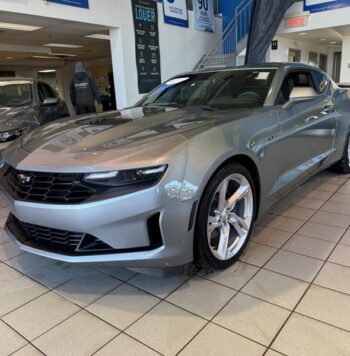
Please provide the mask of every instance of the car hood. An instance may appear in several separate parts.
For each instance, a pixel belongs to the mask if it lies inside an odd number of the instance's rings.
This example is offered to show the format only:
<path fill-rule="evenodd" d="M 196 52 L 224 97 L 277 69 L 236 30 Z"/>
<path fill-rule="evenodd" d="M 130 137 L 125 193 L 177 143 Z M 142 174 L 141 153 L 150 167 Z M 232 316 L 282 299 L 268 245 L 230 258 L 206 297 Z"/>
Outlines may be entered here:
<path fill-rule="evenodd" d="M 27 127 L 30 122 L 31 125 L 34 117 L 34 109 L 30 106 L 23 107 L 0 107 L 0 132 L 26 127 Z"/>
<path fill-rule="evenodd" d="M 108 161 L 111 166 L 130 167 L 135 161 L 142 162 L 145 166 L 161 161 L 168 152 L 195 135 L 217 125 L 221 121 L 230 120 L 248 115 L 251 109 L 226 112 L 209 111 L 198 107 L 183 108 L 179 109 L 171 107 L 135 107 L 116 112 L 112 112 L 89 116 L 82 116 L 71 119 L 63 119 L 41 127 L 31 133 L 22 140 L 21 154 L 15 144 L 5 152 L 7 162 L 21 169 L 33 169 L 34 165 L 37 169 L 46 170 L 56 166 L 67 170 L 77 170 L 84 167 L 89 170 L 109 169 Z"/>

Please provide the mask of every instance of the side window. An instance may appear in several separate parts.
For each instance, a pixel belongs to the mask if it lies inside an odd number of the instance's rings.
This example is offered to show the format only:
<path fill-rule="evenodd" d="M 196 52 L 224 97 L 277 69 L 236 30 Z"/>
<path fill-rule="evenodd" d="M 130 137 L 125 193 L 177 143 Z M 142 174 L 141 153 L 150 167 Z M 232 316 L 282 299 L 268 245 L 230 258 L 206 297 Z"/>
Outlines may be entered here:
<path fill-rule="evenodd" d="M 308 87 L 312 88 L 317 91 L 312 76 L 310 72 L 306 71 L 298 72 L 300 71 L 295 71 L 288 74 L 285 78 L 283 82 L 279 93 L 276 101 L 276 105 L 282 105 L 289 101 L 290 95 L 292 91 L 295 87 Z"/>
<path fill-rule="evenodd" d="M 328 79 L 322 72 L 318 71 L 314 71 L 314 76 L 317 89 L 318 92 L 320 93 L 324 93 L 327 87 L 329 82 Z"/>
<path fill-rule="evenodd" d="M 47 98 L 47 94 L 46 93 L 45 88 L 42 82 L 38 82 L 37 86 L 38 90 L 38 94 L 40 103 L 43 103 L 46 98 Z"/>
<path fill-rule="evenodd" d="M 49 85 L 45 83 L 42 83 L 49 98 L 56 98 L 57 96 L 57 94 L 53 88 Z"/>

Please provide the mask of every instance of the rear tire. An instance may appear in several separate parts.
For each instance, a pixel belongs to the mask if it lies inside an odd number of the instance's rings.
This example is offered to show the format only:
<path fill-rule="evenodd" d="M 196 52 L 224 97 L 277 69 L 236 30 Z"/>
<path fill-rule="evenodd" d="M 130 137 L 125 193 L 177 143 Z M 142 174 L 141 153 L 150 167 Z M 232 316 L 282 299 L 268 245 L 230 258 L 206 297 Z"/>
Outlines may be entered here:
<path fill-rule="evenodd" d="M 254 185 L 254 181 L 251 174 L 247 168 L 240 164 L 235 163 L 224 167 L 218 171 L 209 183 L 203 194 L 198 210 L 195 233 L 194 252 L 195 262 L 197 266 L 208 271 L 213 270 L 222 270 L 232 265 L 240 256 L 246 247 L 252 231 L 256 210 L 256 190 Z"/>
<path fill-rule="evenodd" d="M 332 168 L 337 172 L 343 174 L 349 174 L 350 172 L 350 135 L 348 135 L 345 145 L 343 155 L 341 161 L 340 161 Z"/>

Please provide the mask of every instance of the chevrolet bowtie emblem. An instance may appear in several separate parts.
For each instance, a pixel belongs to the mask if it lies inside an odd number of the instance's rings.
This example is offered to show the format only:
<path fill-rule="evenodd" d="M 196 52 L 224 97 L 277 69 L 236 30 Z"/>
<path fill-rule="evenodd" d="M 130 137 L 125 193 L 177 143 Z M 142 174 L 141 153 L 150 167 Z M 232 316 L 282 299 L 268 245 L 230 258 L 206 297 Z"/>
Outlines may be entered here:
<path fill-rule="evenodd" d="M 17 177 L 18 181 L 22 184 L 29 184 L 31 181 L 32 177 L 24 174 L 18 174 Z"/>

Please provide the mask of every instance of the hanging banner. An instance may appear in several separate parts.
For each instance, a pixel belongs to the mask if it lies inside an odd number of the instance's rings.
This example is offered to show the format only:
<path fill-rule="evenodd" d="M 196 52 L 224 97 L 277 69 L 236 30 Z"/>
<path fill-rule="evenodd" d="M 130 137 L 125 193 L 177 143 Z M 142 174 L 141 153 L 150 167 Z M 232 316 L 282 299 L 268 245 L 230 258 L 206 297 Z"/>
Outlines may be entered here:
<path fill-rule="evenodd" d="M 211 0 L 193 0 L 194 10 L 194 25 L 196 30 L 212 32 L 215 32 L 215 23 L 214 16 L 213 1 Z"/>
<path fill-rule="evenodd" d="M 138 86 L 140 95 L 149 92 L 161 83 L 160 60 L 158 21 L 157 1 L 153 0 L 131 0 L 132 6 L 135 34 L 136 57 L 138 76 Z"/>
<path fill-rule="evenodd" d="M 186 0 L 163 0 L 164 22 L 170 24 L 179 26 L 184 27 L 189 27 L 188 15 L 187 2 Z"/>
<path fill-rule="evenodd" d="M 65 5 L 72 6 L 89 9 L 89 0 L 48 0 L 48 2 L 52 2 Z"/>
<path fill-rule="evenodd" d="M 313 13 L 332 10 L 340 8 L 349 7 L 350 7 L 350 0 L 304 0 L 304 11 L 309 11 Z"/>
<path fill-rule="evenodd" d="M 265 62 L 266 53 L 269 48 L 274 37 L 283 19 L 288 8 L 294 3 L 299 0 L 255 0 L 254 3 L 253 11 L 250 28 L 246 53 L 246 64 L 255 64 Z"/>

